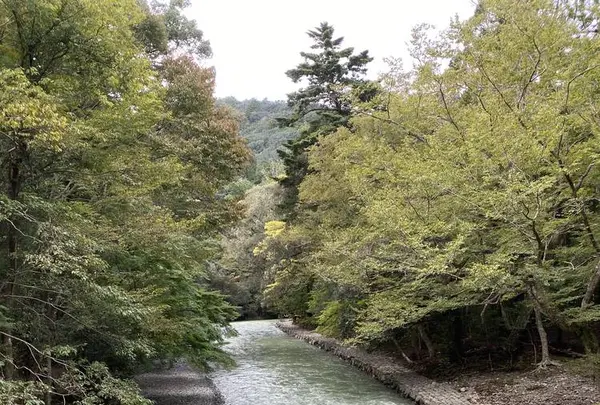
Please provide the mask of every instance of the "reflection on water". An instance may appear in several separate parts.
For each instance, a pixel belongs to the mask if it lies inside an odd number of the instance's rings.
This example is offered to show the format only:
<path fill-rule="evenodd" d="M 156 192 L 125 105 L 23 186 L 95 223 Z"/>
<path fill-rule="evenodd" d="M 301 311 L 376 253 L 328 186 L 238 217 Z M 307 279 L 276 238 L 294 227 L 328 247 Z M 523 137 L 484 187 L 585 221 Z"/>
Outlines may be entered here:
<path fill-rule="evenodd" d="M 232 338 L 226 349 L 237 361 L 237 367 L 232 370 L 223 370 L 214 373 L 213 380 L 226 399 L 226 405 L 404 405 L 413 403 L 402 398 L 398 394 L 336 357 L 299 340 L 287 336 L 275 327 L 275 321 L 251 321 L 234 323 L 234 327 L 239 333 L 238 337 Z"/>

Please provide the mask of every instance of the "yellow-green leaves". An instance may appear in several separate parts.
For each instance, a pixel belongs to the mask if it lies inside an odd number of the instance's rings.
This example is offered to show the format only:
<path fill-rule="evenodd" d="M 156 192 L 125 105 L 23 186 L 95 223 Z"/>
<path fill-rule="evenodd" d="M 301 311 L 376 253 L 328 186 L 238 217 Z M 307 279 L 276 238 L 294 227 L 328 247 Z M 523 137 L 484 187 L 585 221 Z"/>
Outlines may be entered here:
<path fill-rule="evenodd" d="M 265 224 L 265 234 L 269 237 L 277 237 L 285 228 L 285 222 L 281 221 L 270 221 Z"/>
<path fill-rule="evenodd" d="M 310 171 L 300 187 L 301 210 L 291 229 L 311 239 L 311 249 L 300 260 L 318 281 L 327 284 L 331 302 L 341 297 L 364 298 L 365 306 L 358 311 L 357 333 L 368 340 L 462 307 L 494 305 L 528 293 L 528 285 L 534 283 L 549 316 L 556 322 L 575 317 L 572 306 L 578 307 L 586 290 L 597 294 L 596 268 L 600 227 L 597 183 L 600 178 L 598 113 L 600 66 L 597 33 L 584 33 L 585 22 L 573 14 L 568 2 L 482 0 L 474 16 L 463 22 L 454 21 L 451 28 L 435 39 L 428 36 L 424 26 L 414 31 L 413 52 L 418 58 L 416 69 L 406 75 L 395 71 L 385 113 L 374 111 L 353 120 L 353 131 L 342 129 L 321 139 L 309 152 Z M 595 310 L 582 315 L 578 309 L 576 319 L 597 319 Z M 590 5 L 588 16 L 597 16 L 598 8 Z"/>
<path fill-rule="evenodd" d="M 59 113 L 56 101 L 39 87 L 31 84 L 21 69 L 0 70 L 0 132 L 5 139 L 9 138 L 8 148 L 15 147 L 22 143 L 49 149 L 59 149 L 63 131 L 67 124 L 66 119 Z"/>
<path fill-rule="evenodd" d="M 264 228 L 265 239 L 263 240 L 254 248 L 253 253 L 256 256 L 263 254 L 268 248 L 270 242 L 276 240 L 277 236 L 281 234 L 285 229 L 286 223 L 282 221 L 275 221 L 269 221 L 265 223 Z"/>

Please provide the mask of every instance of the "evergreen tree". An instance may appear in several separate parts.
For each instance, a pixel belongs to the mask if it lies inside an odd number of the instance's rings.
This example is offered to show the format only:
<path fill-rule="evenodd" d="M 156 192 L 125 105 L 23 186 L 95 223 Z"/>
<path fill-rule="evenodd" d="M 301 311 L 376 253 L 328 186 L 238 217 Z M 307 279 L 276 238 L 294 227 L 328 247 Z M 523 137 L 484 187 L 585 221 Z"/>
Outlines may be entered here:
<path fill-rule="evenodd" d="M 389 77 L 395 86 L 388 96 L 388 110 L 352 118 L 352 128 L 340 128 L 307 151 L 310 171 L 299 186 L 300 209 L 293 221 L 273 224 L 257 251 L 268 261 L 270 284 L 264 294 L 274 309 L 308 318 L 324 333 L 373 344 L 398 344 L 417 359 L 424 346 L 429 357 L 456 352 L 459 358 L 486 352 L 486 361 L 495 355 L 485 347 L 492 337 L 498 341 L 496 355 L 523 353 L 523 335 L 534 336 L 540 349 L 539 368 L 554 365 L 549 347 L 572 344 L 548 332 L 560 330 L 576 335 L 592 360 L 600 352 L 597 333 L 600 322 L 600 209 L 598 202 L 598 127 L 596 117 L 598 71 L 597 33 L 589 31 L 589 21 L 598 21 L 598 6 L 577 1 L 580 13 L 573 13 L 572 2 L 483 0 L 474 16 L 463 22 L 455 21 L 443 35 L 432 39 L 421 26 L 414 31 L 412 54 L 418 62 L 411 73 L 392 72 Z"/>
<path fill-rule="evenodd" d="M 297 139 L 289 141 L 284 145 L 287 150 L 278 151 L 285 165 L 287 178 L 283 181 L 284 186 L 289 187 L 293 202 L 297 193 L 296 188 L 307 173 L 308 166 L 306 158 L 306 149 L 316 143 L 318 136 L 330 134 L 340 127 L 348 127 L 353 107 L 352 98 L 357 96 L 361 100 L 367 100 L 375 94 L 376 88 L 364 78 L 367 70 L 366 65 L 373 60 L 366 50 L 355 55 L 353 47 L 342 48 L 343 37 L 334 38 L 334 27 L 325 22 L 307 33 L 315 43 L 310 47 L 318 52 L 300 52 L 305 61 L 285 73 L 294 83 L 307 82 L 308 86 L 288 95 L 288 105 L 294 109 L 292 117 L 279 119 L 280 125 L 287 126 L 301 125 L 301 133 Z"/>

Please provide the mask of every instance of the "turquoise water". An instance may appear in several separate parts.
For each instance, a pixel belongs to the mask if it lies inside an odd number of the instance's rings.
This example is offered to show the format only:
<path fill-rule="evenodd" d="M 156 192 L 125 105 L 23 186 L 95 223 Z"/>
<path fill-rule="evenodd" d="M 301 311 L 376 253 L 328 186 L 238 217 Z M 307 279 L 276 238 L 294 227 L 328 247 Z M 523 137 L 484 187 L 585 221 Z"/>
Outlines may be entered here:
<path fill-rule="evenodd" d="M 237 367 L 232 370 L 222 370 L 214 373 L 212 377 L 215 383 L 224 396 L 227 405 L 400 405 L 414 404 L 382 384 L 336 357 L 302 341 L 289 337 L 275 327 L 275 321 L 250 321 L 232 324 L 240 335 L 231 339 L 226 349 L 237 361 Z"/>

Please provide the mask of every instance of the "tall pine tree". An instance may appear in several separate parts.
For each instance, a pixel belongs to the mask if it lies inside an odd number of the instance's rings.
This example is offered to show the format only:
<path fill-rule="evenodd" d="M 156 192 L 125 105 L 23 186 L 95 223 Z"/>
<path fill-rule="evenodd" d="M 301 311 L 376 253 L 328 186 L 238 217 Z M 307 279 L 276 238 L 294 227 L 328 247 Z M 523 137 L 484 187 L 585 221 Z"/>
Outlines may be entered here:
<path fill-rule="evenodd" d="M 326 22 L 307 33 L 314 43 L 310 48 L 318 52 L 300 52 L 305 61 L 285 73 L 295 83 L 306 82 L 308 86 L 288 95 L 288 105 L 294 109 L 292 117 L 279 119 L 281 126 L 301 126 L 300 136 L 296 139 L 289 141 L 284 145 L 287 150 L 280 150 L 279 153 L 285 165 L 286 177 L 282 184 L 288 188 L 291 203 L 296 201 L 297 187 L 307 173 L 308 167 L 305 150 L 316 142 L 319 136 L 330 134 L 340 127 L 348 127 L 353 108 L 352 102 L 353 96 L 364 102 L 372 97 L 377 89 L 365 77 L 367 64 L 373 60 L 366 50 L 355 55 L 353 47 L 342 48 L 343 37 L 334 38 L 334 28 Z"/>

